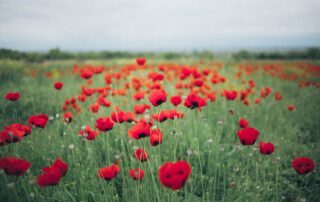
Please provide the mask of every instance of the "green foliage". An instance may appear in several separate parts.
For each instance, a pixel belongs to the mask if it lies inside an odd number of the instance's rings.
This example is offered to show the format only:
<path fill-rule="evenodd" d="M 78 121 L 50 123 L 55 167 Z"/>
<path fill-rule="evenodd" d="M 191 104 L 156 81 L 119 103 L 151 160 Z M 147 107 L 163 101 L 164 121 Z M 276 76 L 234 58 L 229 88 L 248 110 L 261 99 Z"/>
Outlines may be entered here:
<path fill-rule="evenodd" d="M 66 99 L 80 94 L 80 86 L 86 83 L 77 75 L 65 74 L 60 77 L 54 74 L 52 78 L 43 77 L 43 73 L 49 71 L 56 73 L 62 70 L 71 70 L 73 62 L 67 61 L 53 61 L 43 64 L 31 64 L 19 61 L 0 60 L 0 96 L 12 90 L 21 92 L 22 96 L 18 102 L 10 102 L 0 98 L 0 127 L 14 123 L 27 124 L 28 116 L 40 113 L 46 113 L 52 118 L 44 129 L 34 128 L 31 135 L 23 138 L 21 142 L 0 147 L 0 157 L 11 156 L 20 157 L 32 162 L 30 170 L 23 176 L 18 178 L 0 173 L 0 201 L 164 201 L 172 202 L 181 201 L 319 201 L 320 177 L 318 171 L 299 177 L 291 167 L 292 158 L 299 156 L 310 156 L 319 164 L 319 143 L 320 119 L 318 113 L 320 109 L 319 89 L 311 88 L 299 89 L 296 82 L 257 74 L 249 76 L 245 79 L 254 79 L 258 90 L 267 85 L 271 87 L 272 92 L 280 91 L 285 99 L 277 103 L 271 95 L 259 105 L 244 106 L 240 101 L 229 101 L 217 95 L 217 101 L 209 103 L 201 112 L 180 106 L 176 109 L 185 113 L 185 118 L 176 120 L 168 120 L 162 123 L 155 123 L 164 133 L 163 144 L 151 148 L 147 138 L 139 141 L 129 139 L 127 134 L 130 124 L 115 124 L 114 129 L 107 133 L 103 133 L 93 141 L 87 141 L 77 135 L 84 125 L 94 126 L 96 118 L 109 115 L 113 108 L 101 108 L 98 114 L 92 114 L 87 109 L 98 97 L 94 97 L 80 104 L 83 110 L 82 114 L 76 114 L 72 124 L 63 124 L 61 106 Z M 160 184 L 157 174 L 159 166 L 168 161 L 174 161 L 181 159 L 191 162 L 192 174 L 183 189 L 175 192 L 165 188 Z M 262 133 L 257 141 L 271 141 L 276 145 L 275 153 L 269 156 L 262 156 L 256 146 L 242 146 L 236 135 L 238 128 L 237 124 L 239 117 L 245 117 L 250 121 L 250 125 L 258 129 Z M 51 164 L 59 156 L 70 165 L 69 170 L 58 186 L 39 188 L 35 182 L 36 176 L 40 174 L 42 168 Z M 121 159 L 120 165 L 121 171 L 115 180 L 107 181 L 98 178 L 97 169 L 110 165 L 117 157 Z M 241 87 L 241 80 L 232 79 L 237 72 L 236 64 L 219 69 L 219 73 L 227 78 L 227 83 L 213 86 L 214 90 L 218 88 Z M 135 102 L 130 101 L 133 91 L 129 90 L 127 99 L 131 102 L 124 106 L 122 97 L 111 97 L 113 103 L 118 105 L 125 111 L 132 111 Z M 135 160 L 133 154 L 135 147 L 145 147 L 149 154 L 149 161 L 141 163 Z M 133 181 L 128 174 L 129 168 L 141 167 L 146 171 L 143 181 Z M 92 61 L 109 67 L 114 64 L 120 66 L 128 61 L 114 59 L 105 61 Z M 173 109 L 169 101 L 156 108 L 152 108 L 150 113 L 157 113 L 162 109 Z M 93 86 L 104 86 L 104 74 L 95 76 Z M 51 86 L 57 80 L 65 82 L 64 88 L 58 92 Z M 175 93 L 170 83 L 163 82 L 169 95 Z M 297 107 L 296 111 L 290 112 L 286 109 L 287 104 L 293 104 Z M 27 74 L 30 70 L 37 70 L 38 76 L 34 78 Z M 51 55 L 62 56 L 60 50 L 52 50 Z M 163 55 L 171 60 L 179 55 Z M 194 53 L 200 57 L 208 57 L 206 53 Z M 115 86 L 122 87 L 129 78 Z M 119 55 L 112 56 L 105 52 L 104 57 L 118 57 Z M 148 99 L 144 98 L 140 103 L 149 103 Z M 182 64 L 189 64 L 189 60 L 184 59 Z M 230 115 L 230 109 L 234 109 L 235 115 Z M 90 62 L 84 59 L 83 63 L 87 64 Z M 91 57 L 96 57 L 93 51 Z M 70 145 L 75 145 L 72 150 Z M 136 72 L 137 76 L 142 72 Z"/>
<path fill-rule="evenodd" d="M 308 48 L 308 49 L 301 51 L 286 51 L 278 52 L 280 51 L 272 52 L 274 51 L 264 52 L 250 52 L 245 50 L 241 50 L 238 52 L 233 54 L 233 58 L 238 60 L 241 59 L 258 59 L 256 60 L 271 59 L 312 59 L 310 60 L 320 59 L 320 48 Z"/>
<path fill-rule="evenodd" d="M 88 51 L 72 52 L 62 51 L 58 48 L 54 48 L 46 52 L 23 52 L 14 50 L 6 49 L 0 49 L 0 59 L 23 60 L 29 62 L 42 62 L 48 60 L 62 60 L 67 59 L 86 60 L 90 59 L 94 60 L 117 59 L 133 59 L 139 57 L 155 58 L 169 60 L 181 59 L 182 58 L 191 57 L 199 59 L 214 59 L 214 54 L 209 51 L 195 51 L 191 53 L 181 52 L 140 52 L 118 51 Z"/>

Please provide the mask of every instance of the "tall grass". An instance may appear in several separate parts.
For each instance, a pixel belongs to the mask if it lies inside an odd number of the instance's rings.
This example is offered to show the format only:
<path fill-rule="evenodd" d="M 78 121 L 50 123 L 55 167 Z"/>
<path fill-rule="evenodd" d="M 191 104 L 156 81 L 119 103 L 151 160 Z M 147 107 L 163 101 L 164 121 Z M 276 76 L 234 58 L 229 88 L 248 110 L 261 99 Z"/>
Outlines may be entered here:
<path fill-rule="evenodd" d="M 0 127 L 17 122 L 25 124 L 29 115 L 47 113 L 52 118 L 44 129 L 33 128 L 32 134 L 18 143 L 6 145 L 0 148 L 0 157 L 13 156 L 22 158 L 32 162 L 32 166 L 23 177 L 10 176 L 0 173 L 0 201 L 163 201 L 316 201 L 320 200 L 320 184 L 319 167 L 313 173 L 303 176 L 297 175 L 291 165 L 292 158 L 299 156 L 308 156 L 314 159 L 316 163 L 320 163 L 319 135 L 320 129 L 320 98 L 319 89 L 313 87 L 300 89 L 295 81 L 287 81 L 268 76 L 262 76 L 261 72 L 245 78 L 255 80 L 258 89 L 269 85 L 273 92 L 280 91 L 285 98 L 277 103 L 271 96 L 263 100 L 261 104 L 247 107 L 239 101 L 229 101 L 218 95 L 216 102 L 211 102 L 200 112 L 196 110 L 189 110 L 182 105 L 176 109 L 185 113 L 184 118 L 154 124 L 164 133 L 164 140 L 162 144 L 152 148 L 148 139 L 133 140 L 128 137 L 127 132 L 131 125 L 127 123 L 115 125 L 112 131 L 103 133 L 93 141 L 87 141 L 77 135 L 84 125 L 94 126 L 97 117 L 108 116 L 113 109 L 101 107 L 98 114 L 92 114 L 86 108 L 94 102 L 95 97 L 81 105 L 83 112 L 77 115 L 71 124 L 63 124 L 61 107 L 64 100 L 78 94 L 84 82 L 78 75 L 67 75 L 59 76 L 58 70 L 66 71 L 73 64 L 62 61 L 42 64 L 25 64 L 18 62 L 0 61 L 0 96 L 9 91 L 21 91 L 21 98 L 17 103 L 0 99 Z M 158 178 L 158 167 L 168 161 L 175 161 L 181 159 L 188 161 L 192 167 L 191 175 L 185 186 L 180 190 L 174 192 L 162 186 Z M 269 156 L 260 155 L 257 142 L 254 146 L 242 146 L 236 135 L 239 117 L 244 117 L 250 121 L 250 125 L 261 131 L 258 141 L 272 141 L 275 145 L 275 153 Z M 36 176 L 40 174 L 42 168 L 51 164 L 58 156 L 69 164 L 69 171 L 57 186 L 39 188 L 35 182 Z M 218 72 L 227 78 L 228 82 L 212 87 L 218 89 L 242 86 L 241 81 L 234 79 L 237 64 L 226 61 L 225 66 Z M 121 170 L 115 180 L 105 181 L 99 178 L 97 170 L 102 167 L 108 166 L 119 158 Z M 135 103 L 131 98 L 132 91 L 128 91 L 128 97 L 112 97 L 112 102 L 125 111 L 132 111 Z M 150 156 L 148 162 L 138 162 L 134 157 L 134 150 L 138 147 L 145 148 Z M 135 181 L 129 177 L 129 169 L 139 167 L 145 170 L 145 178 L 140 181 Z M 121 66 L 132 61 L 119 61 L 96 61 L 96 64 L 115 65 Z M 173 109 L 172 105 L 168 101 L 159 107 L 151 109 L 151 113 L 157 113 L 162 109 Z M 65 86 L 60 92 L 53 89 L 53 81 L 64 81 Z M 95 76 L 93 86 L 104 86 L 103 75 Z M 164 85 L 169 95 L 176 94 L 172 84 L 165 81 Z M 290 113 L 286 108 L 288 104 L 294 104 L 297 109 Z M 52 79 L 43 76 L 46 71 L 54 72 Z M 189 59 L 180 64 L 193 64 L 203 66 Z M 34 78 L 29 74 L 33 70 L 37 70 L 38 76 Z M 147 97 L 140 103 L 149 103 Z M 234 110 L 234 115 L 229 114 L 230 109 Z M 120 86 L 129 79 L 120 81 Z M 137 75 L 146 73 L 136 72 Z"/>

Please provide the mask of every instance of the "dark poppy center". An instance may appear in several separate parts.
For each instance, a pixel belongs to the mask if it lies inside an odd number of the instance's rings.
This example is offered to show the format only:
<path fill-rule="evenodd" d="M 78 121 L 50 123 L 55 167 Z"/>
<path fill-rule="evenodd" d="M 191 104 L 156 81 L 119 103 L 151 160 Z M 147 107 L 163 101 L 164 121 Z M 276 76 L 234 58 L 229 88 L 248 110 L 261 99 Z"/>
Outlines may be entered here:
<path fill-rule="evenodd" d="M 19 175 L 23 172 L 19 169 L 17 170 L 16 170 L 15 174 L 18 175 Z"/>
<path fill-rule="evenodd" d="M 166 118 L 168 117 L 163 117 L 158 121 L 162 122 L 168 119 Z"/>
<path fill-rule="evenodd" d="M 159 105 L 163 103 L 164 102 L 160 99 L 156 101 L 156 104 Z"/>
<path fill-rule="evenodd" d="M 18 142 L 19 140 L 20 139 L 16 136 L 13 136 L 13 142 Z"/>
<path fill-rule="evenodd" d="M 198 102 L 194 101 L 190 104 L 193 105 L 191 106 L 198 107 Z"/>
<path fill-rule="evenodd" d="M 189 108 L 193 109 L 198 107 L 198 102 L 194 101 L 192 102 L 191 103 L 191 107 Z"/>
<path fill-rule="evenodd" d="M 160 143 L 158 141 L 154 141 L 153 143 L 154 145 L 158 145 Z"/>
<path fill-rule="evenodd" d="M 143 138 L 147 136 L 145 133 L 141 133 L 137 136 L 140 138 Z"/>
<path fill-rule="evenodd" d="M 270 151 L 266 151 L 266 154 L 271 154 L 271 152 Z"/>

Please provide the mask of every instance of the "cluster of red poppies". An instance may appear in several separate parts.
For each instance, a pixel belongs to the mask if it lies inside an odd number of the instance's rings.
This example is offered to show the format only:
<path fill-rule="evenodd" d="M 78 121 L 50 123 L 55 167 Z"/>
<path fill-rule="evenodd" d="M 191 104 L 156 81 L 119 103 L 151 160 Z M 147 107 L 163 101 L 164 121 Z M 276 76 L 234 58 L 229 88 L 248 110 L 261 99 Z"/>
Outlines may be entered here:
<path fill-rule="evenodd" d="M 12 143 L 18 142 L 24 137 L 32 133 L 32 127 L 27 125 L 24 125 L 16 123 L 4 127 L 4 130 L 0 131 L 0 146 L 1 146 Z"/>
<path fill-rule="evenodd" d="M 12 124 L 4 127 L 4 130 L 0 131 L 0 146 L 21 141 L 22 138 L 26 136 L 31 134 L 32 130 L 32 126 L 43 128 L 45 127 L 48 121 L 48 116 L 45 114 L 40 114 L 38 115 L 33 115 L 28 118 L 28 121 L 30 125 L 24 125 L 17 123 Z"/>
<path fill-rule="evenodd" d="M 42 168 L 42 174 L 38 175 L 37 180 L 37 182 L 40 187 L 56 185 L 60 182 L 61 178 L 67 173 L 68 169 L 68 165 L 63 161 L 59 158 L 55 160 L 55 161 L 50 167 L 46 167 Z"/>
<path fill-rule="evenodd" d="M 220 85 L 226 82 L 226 78 L 217 71 L 222 68 L 222 64 L 213 64 L 214 68 L 201 70 L 197 67 L 191 66 L 184 66 L 173 64 L 159 65 L 156 72 L 153 65 L 146 65 L 146 58 L 137 58 L 136 63 L 127 65 L 114 72 L 116 67 L 105 68 L 101 66 L 82 65 L 81 69 L 78 65 L 74 65 L 72 72 L 86 80 L 86 85 L 81 86 L 80 94 L 65 100 L 62 106 L 63 116 L 63 122 L 71 124 L 75 117 L 72 112 L 82 112 L 81 103 L 94 99 L 92 95 L 97 94 L 98 98 L 88 106 L 88 110 L 93 113 L 98 113 L 101 107 L 113 107 L 110 115 L 97 118 L 94 127 L 85 126 L 77 134 L 87 140 L 94 140 L 101 134 L 114 128 L 116 124 L 129 123 L 133 125 L 127 131 L 128 137 L 138 141 L 144 138 L 149 139 L 150 145 L 154 147 L 163 143 L 164 135 L 162 131 L 154 126 L 154 121 L 163 122 L 167 120 L 182 119 L 186 115 L 179 111 L 175 108 L 170 110 L 160 109 L 158 113 L 149 115 L 149 111 L 169 101 L 175 107 L 182 105 L 190 110 L 195 109 L 201 112 L 202 108 L 208 105 L 207 101 L 214 102 L 219 94 L 229 101 L 240 100 L 244 105 L 250 106 L 252 100 L 255 104 L 259 104 L 265 99 L 273 95 L 276 101 L 280 101 L 284 98 L 280 92 L 273 92 L 269 86 L 261 87 L 259 97 L 252 98 L 257 90 L 254 80 L 242 80 L 243 90 L 232 87 L 228 89 L 213 90 L 211 85 Z M 159 167 L 158 174 L 160 181 L 164 186 L 174 190 L 182 188 L 191 174 L 191 167 L 189 163 L 182 160 L 175 162 L 166 162 Z M 12 124 L 0 132 L 0 145 L 17 142 L 23 137 L 31 133 L 32 127 L 45 128 L 49 117 L 45 114 L 31 115 L 28 120 L 31 125 Z M 57 185 L 68 170 L 68 165 L 59 158 L 49 167 L 44 167 L 37 180 L 39 186 Z M 8 174 L 22 176 L 32 164 L 24 160 L 10 157 L 0 159 L 0 167 Z M 260 133 L 257 129 L 249 126 L 248 120 L 241 118 L 238 123 L 240 128 L 237 134 L 240 141 L 243 145 L 254 145 Z M 130 88 L 131 98 L 140 103 L 135 105 L 133 111 L 125 111 L 111 102 L 107 97 L 127 96 Z M 305 174 L 315 169 L 315 163 L 311 158 L 301 157 L 293 160 L 292 165 L 298 174 Z M 117 176 L 121 170 L 119 162 L 98 170 L 98 176 L 103 179 L 111 180 Z M 294 80 L 295 77 L 287 76 L 283 70 L 275 66 L 263 66 L 265 74 L 282 77 Z M 263 155 L 269 155 L 273 153 L 275 148 L 273 143 L 260 141 L 259 145 L 260 151 Z M 240 79 L 244 73 L 249 75 L 260 67 L 245 66 L 239 65 L 236 79 Z M 102 87 L 91 87 L 93 76 L 105 72 L 104 80 L 106 85 Z M 134 154 L 138 162 L 144 162 L 149 160 L 147 152 L 144 148 L 137 148 Z M 140 168 L 131 168 L 128 173 L 135 180 L 142 180 L 145 174 L 144 170 Z M 170 96 L 163 86 L 163 81 L 175 82 L 176 78 L 180 79 L 173 85 L 177 92 Z M 131 73 L 138 70 L 152 70 L 147 77 L 135 77 Z M 19 99 L 20 93 L 9 92 L 5 96 L 6 100 L 15 101 Z M 56 90 L 62 90 L 64 82 L 57 82 L 53 85 Z M 289 104 L 286 108 L 290 111 L 295 110 L 295 105 Z M 142 103 L 147 94 L 150 104 Z M 120 78 L 125 81 L 121 89 Z M 235 111 L 229 110 L 232 115 Z M 184 90 L 189 92 L 186 96 Z M 143 115 L 139 120 L 138 115 Z M 131 77 L 131 81 L 126 80 Z"/>
<path fill-rule="evenodd" d="M 49 167 L 46 167 L 42 168 L 42 174 L 38 175 L 37 180 L 37 182 L 40 187 L 56 185 L 60 182 L 61 178 L 67 173 L 68 169 L 68 165 L 63 161 L 59 158 Z M 23 159 L 12 157 L 3 157 L 5 158 L 0 158 L 0 168 L 2 171 L 3 169 L 6 174 L 11 175 L 21 176 L 24 175 L 31 165 L 31 163 Z"/>
<path fill-rule="evenodd" d="M 47 114 L 41 114 L 37 115 L 33 115 L 29 117 L 28 122 L 32 125 L 36 127 L 43 128 L 45 127 L 49 119 Z"/>
<path fill-rule="evenodd" d="M 25 160 L 17 158 L 11 157 L 3 157 L 5 158 L 0 158 L 0 168 L 2 171 L 3 169 L 5 173 L 9 175 L 15 175 L 20 176 L 24 175 L 31 165 L 31 163 Z"/>
<path fill-rule="evenodd" d="M 260 133 L 259 131 L 254 128 L 250 127 L 249 126 L 249 121 L 243 118 L 240 118 L 239 121 L 239 125 L 242 129 L 238 131 L 238 136 L 240 140 L 240 142 L 244 145 L 254 145 Z M 270 142 L 260 142 L 259 144 L 260 152 L 264 155 L 269 155 L 273 153 L 274 151 L 274 144 Z"/>

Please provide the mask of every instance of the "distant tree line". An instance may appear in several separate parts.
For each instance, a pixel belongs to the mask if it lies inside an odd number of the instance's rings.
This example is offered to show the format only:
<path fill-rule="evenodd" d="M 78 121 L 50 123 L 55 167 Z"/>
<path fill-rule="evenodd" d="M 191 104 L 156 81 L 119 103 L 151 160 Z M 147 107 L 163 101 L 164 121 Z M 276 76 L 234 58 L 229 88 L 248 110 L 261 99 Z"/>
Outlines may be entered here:
<path fill-rule="evenodd" d="M 300 51 L 285 51 L 279 52 L 279 51 L 259 52 L 250 52 L 246 50 L 241 50 L 233 54 L 232 55 L 234 59 L 320 59 L 320 48 L 308 48 L 308 49 Z"/>
<path fill-rule="evenodd" d="M 140 57 L 155 58 L 153 57 L 169 60 L 190 57 L 201 59 L 214 59 L 214 53 L 206 50 L 202 51 L 184 52 L 140 52 L 118 51 L 96 51 L 74 52 L 63 51 L 58 48 L 52 49 L 46 52 L 26 52 L 2 48 L 0 51 L 0 59 L 24 60 L 30 62 L 39 62 L 47 60 L 53 60 L 76 59 L 80 60 L 83 59 L 98 59 L 133 58 Z M 302 51 L 271 52 L 250 52 L 246 50 L 242 50 L 232 54 L 233 59 L 320 59 L 320 48 L 310 48 Z"/>
<path fill-rule="evenodd" d="M 0 59 L 24 60 L 30 62 L 39 62 L 47 60 L 53 60 L 76 59 L 108 59 L 121 58 L 125 58 L 148 57 L 146 58 L 154 57 L 161 58 L 169 60 L 183 58 L 191 56 L 201 59 L 201 58 L 206 59 L 214 59 L 214 54 L 209 51 L 195 51 L 191 53 L 173 52 L 140 52 L 118 51 L 97 51 L 73 52 L 63 51 L 58 48 L 51 49 L 46 52 L 26 52 L 8 49 L 2 48 L 0 51 Z"/>

